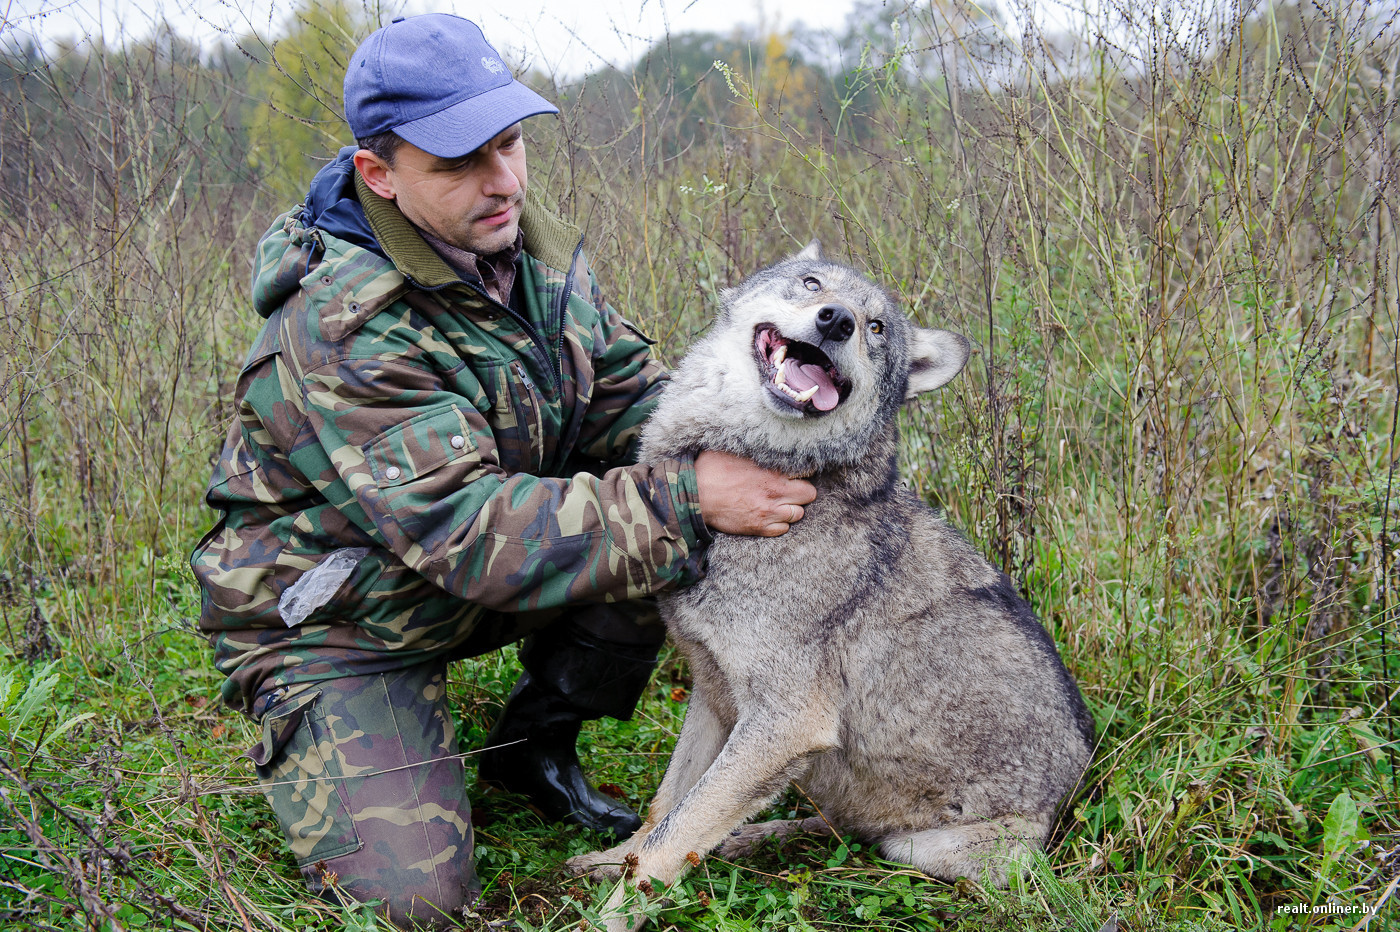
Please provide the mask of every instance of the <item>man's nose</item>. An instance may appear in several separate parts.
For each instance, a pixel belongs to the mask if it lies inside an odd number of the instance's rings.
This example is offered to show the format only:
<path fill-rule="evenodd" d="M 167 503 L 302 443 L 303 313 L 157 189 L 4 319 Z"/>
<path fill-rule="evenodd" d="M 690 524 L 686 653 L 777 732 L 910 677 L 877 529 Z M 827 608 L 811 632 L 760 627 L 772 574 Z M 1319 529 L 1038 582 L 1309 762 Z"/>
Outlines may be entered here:
<path fill-rule="evenodd" d="M 816 320 L 816 326 L 824 341 L 843 342 L 851 337 L 855 331 L 855 318 L 850 310 L 839 304 L 828 304 L 819 309 Z"/>
<path fill-rule="evenodd" d="M 509 161 L 502 155 L 495 153 L 488 164 L 488 174 L 482 185 L 482 194 L 490 196 L 510 197 L 516 193 L 520 186 L 519 180 L 513 171 Z"/>

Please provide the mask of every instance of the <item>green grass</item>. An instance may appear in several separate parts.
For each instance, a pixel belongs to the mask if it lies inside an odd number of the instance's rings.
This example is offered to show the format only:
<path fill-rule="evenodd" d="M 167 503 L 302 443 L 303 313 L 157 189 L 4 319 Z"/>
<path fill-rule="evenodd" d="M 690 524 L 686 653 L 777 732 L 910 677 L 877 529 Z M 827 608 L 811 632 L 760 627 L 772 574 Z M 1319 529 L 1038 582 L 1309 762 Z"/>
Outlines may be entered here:
<path fill-rule="evenodd" d="M 854 840 L 798 839 L 739 863 L 710 858 L 657 904 L 660 928 L 767 929 L 1099 929 L 1112 919 L 1131 929 L 1350 928 L 1357 917 L 1337 922 L 1278 915 L 1277 906 L 1373 903 L 1394 865 L 1395 839 L 1385 817 L 1391 772 L 1382 755 L 1366 752 L 1381 740 L 1363 716 L 1321 715 L 1290 698 L 1297 686 L 1267 640 L 1229 631 L 1207 645 L 1156 637 L 1153 657 L 1132 650 L 1133 664 L 1079 673 L 1101 734 L 1095 762 L 1050 851 L 1024 884 L 1005 892 L 933 881 L 871 855 Z M 0 843 L 1 921 L 14 928 L 84 928 L 108 908 L 124 927 L 240 929 L 327 929 L 374 921 L 309 901 L 241 752 L 255 741 L 251 725 L 218 709 L 218 682 L 202 641 L 187 626 L 194 606 L 181 569 L 167 566 L 175 599 L 136 636 L 83 645 L 59 642 L 59 659 L 31 665 L 9 655 L 0 667 L 0 736 L 6 740 Z M 512 796 L 474 795 L 479 870 L 485 886 L 480 922 L 513 917 L 530 929 L 575 929 L 607 892 L 561 875 L 561 862 L 602 842 L 577 828 L 543 823 Z M 580 745 L 597 781 L 614 784 L 630 804 L 641 807 L 658 781 L 685 710 L 686 670 L 669 650 L 633 721 L 591 725 Z M 455 665 L 450 690 L 464 747 L 478 747 L 519 670 L 511 650 Z M 1348 670 L 1333 688 L 1364 693 L 1377 658 L 1356 654 L 1338 662 Z M 782 797 L 772 817 L 813 814 L 799 790 Z M 1286 734 L 1276 715 L 1291 708 L 1300 714 Z M 1134 685 L 1140 676 L 1152 684 L 1150 701 Z M 1370 928 L 1391 927 L 1384 912 Z"/>

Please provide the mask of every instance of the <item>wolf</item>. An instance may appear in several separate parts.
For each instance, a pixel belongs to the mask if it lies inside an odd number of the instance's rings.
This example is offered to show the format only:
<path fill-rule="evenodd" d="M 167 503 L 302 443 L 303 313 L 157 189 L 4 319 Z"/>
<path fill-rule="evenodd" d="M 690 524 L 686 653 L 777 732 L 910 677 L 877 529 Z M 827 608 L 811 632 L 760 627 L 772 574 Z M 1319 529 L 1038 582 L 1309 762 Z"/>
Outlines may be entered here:
<path fill-rule="evenodd" d="M 715 535 L 703 581 L 660 598 L 668 633 L 688 661 L 694 684 L 682 731 L 642 829 L 618 847 L 572 858 L 567 869 L 599 879 L 625 877 L 606 906 L 610 932 L 641 926 L 623 907 L 630 885 L 651 893 L 717 847 L 723 857 L 741 856 L 763 838 L 808 831 L 852 833 L 890 858 L 947 881 L 963 876 L 1001 885 L 1046 841 L 1061 805 L 1075 789 L 1092 755 L 1093 719 L 1051 639 L 1010 581 L 900 481 L 897 466 L 897 412 L 906 401 L 945 384 L 963 368 L 971 350 L 965 337 L 912 324 L 889 293 L 848 265 L 827 260 L 818 241 L 724 293 L 714 327 L 686 354 L 642 434 L 644 461 L 719 449 L 814 483 L 819 495 L 786 534 L 772 538 Z M 742 826 L 791 782 L 796 782 L 820 815 Z"/>

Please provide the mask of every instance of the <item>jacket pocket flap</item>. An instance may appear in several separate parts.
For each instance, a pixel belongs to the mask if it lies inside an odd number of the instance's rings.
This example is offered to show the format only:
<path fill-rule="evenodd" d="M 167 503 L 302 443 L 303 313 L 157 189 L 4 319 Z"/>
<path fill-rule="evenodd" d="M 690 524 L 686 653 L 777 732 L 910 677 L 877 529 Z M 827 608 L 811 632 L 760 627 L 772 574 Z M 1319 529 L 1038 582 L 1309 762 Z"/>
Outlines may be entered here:
<path fill-rule="evenodd" d="M 262 739 L 242 755 L 259 767 L 267 767 L 289 741 L 320 694 L 319 690 L 310 690 L 285 702 L 280 706 L 275 706 L 262 719 Z"/>
<path fill-rule="evenodd" d="M 429 473 L 447 463 L 477 453 L 465 408 L 455 405 L 425 412 L 395 426 L 364 446 L 363 451 L 379 487 L 390 487 L 404 484 Z"/>

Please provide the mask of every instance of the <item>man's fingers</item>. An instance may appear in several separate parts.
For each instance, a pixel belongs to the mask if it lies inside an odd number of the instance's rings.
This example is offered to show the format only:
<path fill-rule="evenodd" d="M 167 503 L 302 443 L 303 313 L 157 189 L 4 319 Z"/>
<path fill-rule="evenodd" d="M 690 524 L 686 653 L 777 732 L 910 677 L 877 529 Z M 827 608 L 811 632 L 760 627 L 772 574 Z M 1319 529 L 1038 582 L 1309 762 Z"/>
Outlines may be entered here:
<path fill-rule="evenodd" d="M 799 479 L 789 479 L 785 497 L 801 506 L 813 502 L 816 498 L 816 488 L 812 483 Z"/>
<path fill-rule="evenodd" d="M 701 510 L 707 525 L 720 532 L 775 537 L 786 533 L 795 522 L 802 520 L 805 514 L 804 506 L 816 500 L 817 490 L 811 482 L 762 468 L 747 459 L 716 451 L 703 451 L 696 458 L 697 487 Z"/>
<path fill-rule="evenodd" d="M 800 505 L 789 503 L 774 510 L 778 513 L 760 532 L 761 536 L 770 537 L 781 536 L 789 531 L 792 525 L 801 520 L 806 511 Z"/>

